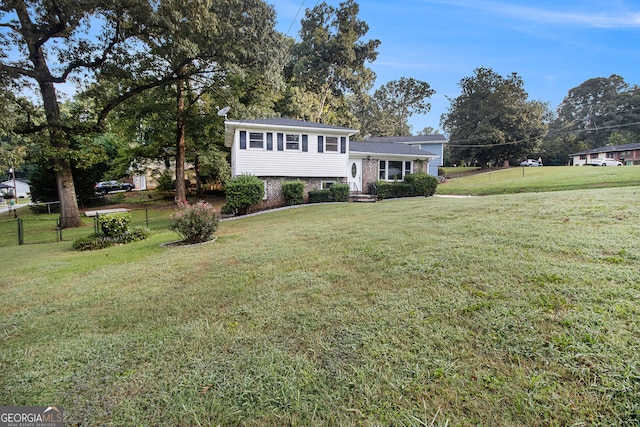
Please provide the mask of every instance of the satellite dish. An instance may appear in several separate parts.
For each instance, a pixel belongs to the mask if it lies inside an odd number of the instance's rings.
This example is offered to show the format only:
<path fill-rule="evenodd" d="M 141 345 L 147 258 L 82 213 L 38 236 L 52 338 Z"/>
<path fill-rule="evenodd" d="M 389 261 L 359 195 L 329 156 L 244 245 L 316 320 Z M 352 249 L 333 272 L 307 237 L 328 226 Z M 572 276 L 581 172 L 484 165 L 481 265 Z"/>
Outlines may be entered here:
<path fill-rule="evenodd" d="M 226 120 L 226 118 L 227 114 L 231 108 L 228 106 L 221 109 L 217 112 L 218 116 L 224 116 Z"/>

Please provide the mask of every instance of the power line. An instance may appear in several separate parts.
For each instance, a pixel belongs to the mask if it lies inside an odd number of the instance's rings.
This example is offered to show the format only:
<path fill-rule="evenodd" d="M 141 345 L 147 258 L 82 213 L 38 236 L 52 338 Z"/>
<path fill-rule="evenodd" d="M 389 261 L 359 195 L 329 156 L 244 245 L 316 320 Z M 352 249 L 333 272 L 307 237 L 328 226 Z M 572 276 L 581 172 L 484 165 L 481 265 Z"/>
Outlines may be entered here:
<path fill-rule="evenodd" d="M 303 7 L 306 0 L 302 0 L 302 2 L 300 6 L 287 31 L 286 35 L 289 36 L 289 34 L 298 17 L 299 14 Z"/>
<path fill-rule="evenodd" d="M 482 137 L 450 141 L 446 146 L 465 148 L 479 148 L 512 145 L 530 141 L 541 138 L 543 139 L 551 135 L 572 134 L 580 133 L 590 131 L 590 129 L 580 129 L 562 130 L 547 132 L 542 137 L 527 138 L 519 140 L 501 143 L 487 144 L 460 144 L 462 143 L 476 141 L 484 138 Z M 597 131 L 640 125 L 640 121 L 627 124 L 597 127 Z"/>

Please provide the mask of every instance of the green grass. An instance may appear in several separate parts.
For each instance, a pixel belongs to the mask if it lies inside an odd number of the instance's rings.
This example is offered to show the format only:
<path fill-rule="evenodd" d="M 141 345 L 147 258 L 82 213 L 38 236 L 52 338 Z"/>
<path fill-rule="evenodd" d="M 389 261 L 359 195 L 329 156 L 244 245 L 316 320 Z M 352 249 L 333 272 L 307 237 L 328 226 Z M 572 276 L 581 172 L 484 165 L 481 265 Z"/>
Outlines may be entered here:
<path fill-rule="evenodd" d="M 437 194 L 474 195 L 486 195 L 531 192 L 539 192 L 620 187 L 640 185 L 640 168 L 632 167 L 578 167 L 574 166 L 560 167 L 548 167 L 520 167 L 490 171 L 451 179 L 444 183 L 439 185 L 437 190 Z"/>
<path fill-rule="evenodd" d="M 4 405 L 62 404 L 69 425 L 446 425 L 637 425 L 640 419 L 640 273 L 637 267 L 640 260 L 639 187 L 465 198 L 416 198 L 375 203 L 306 206 L 221 223 L 217 241 L 203 246 L 162 249 L 160 243 L 176 239 L 175 233 L 156 231 L 149 240 L 82 254 L 70 250 L 70 242 L 0 248 L 5 263 L 0 290 L 0 401 Z"/>
<path fill-rule="evenodd" d="M 60 234 L 57 229 L 59 214 L 34 214 L 27 206 L 17 210 L 18 215 L 22 222 L 24 244 L 51 243 L 59 241 L 71 241 L 93 234 L 95 225 L 93 217 L 87 217 L 82 214 L 81 219 L 83 226 L 78 228 L 64 229 Z M 132 227 L 146 227 L 152 230 L 167 230 L 170 223 L 170 214 L 174 211 L 170 209 L 155 209 L 151 207 L 136 207 L 129 209 Z M 18 246 L 18 224 L 12 213 L 4 212 L 0 216 L 0 246 Z M 88 210 L 110 209 L 110 206 L 89 209 Z"/>

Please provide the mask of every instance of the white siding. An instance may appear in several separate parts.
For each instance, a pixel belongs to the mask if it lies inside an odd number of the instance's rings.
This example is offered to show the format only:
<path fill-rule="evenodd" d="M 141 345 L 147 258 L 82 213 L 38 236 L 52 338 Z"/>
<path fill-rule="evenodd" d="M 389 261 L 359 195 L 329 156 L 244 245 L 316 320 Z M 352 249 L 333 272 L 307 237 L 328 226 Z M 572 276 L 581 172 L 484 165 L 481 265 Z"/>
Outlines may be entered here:
<path fill-rule="evenodd" d="M 240 131 L 254 132 L 258 130 L 239 128 L 235 133 L 232 151 L 232 175 L 251 174 L 256 176 L 273 177 L 281 176 L 286 177 L 346 177 L 348 158 L 348 147 L 349 137 L 344 134 L 339 134 L 330 131 L 325 133 L 313 133 L 301 132 L 295 129 L 287 130 L 279 129 L 270 131 L 273 135 L 273 150 L 266 150 L 266 136 L 264 137 L 264 149 L 249 148 L 248 140 L 246 149 L 240 149 Z M 300 150 L 296 151 L 288 150 L 278 151 L 277 133 L 308 135 L 308 152 L 302 152 L 302 138 L 300 138 Z M 343 154 L 339 152 L 318 152 L 318 135 L 329 136 L 346 137 L 347 145 L 347 152 Z"/>

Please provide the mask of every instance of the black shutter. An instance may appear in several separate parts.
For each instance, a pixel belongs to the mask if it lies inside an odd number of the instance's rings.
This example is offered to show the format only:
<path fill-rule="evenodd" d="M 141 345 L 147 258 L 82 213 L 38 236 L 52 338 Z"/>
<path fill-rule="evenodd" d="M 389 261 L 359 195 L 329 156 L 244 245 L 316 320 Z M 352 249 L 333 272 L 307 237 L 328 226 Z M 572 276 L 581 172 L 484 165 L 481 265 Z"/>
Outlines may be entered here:
<path fill-rule="evenodd" d="M 246 149 L 247 147 L 247 132 L 245 131 L 240 131 L 240 149 Z"/>
<path fill-rule="evenodd" d="M 308 152 L 308 135 L 304 134 L 302 136 L 302 152 Z"/>
<path fill-rule="evenodd" d="M 284 149 L 284 134 L 282 133 L 278 133 L 277 136 L 277 150 L 279 151 L 283 151 Z"/>
<path fill-rule="evenodd" d="M 324 145 L 324 140 L 323 136 L 318 136 L 318 153 L 323 153 Z"/>
<path fill-rule="evenodd" d="M 345 154 L 346 152 L 346 137 L 341 137 L 341 145 L 340 149 L 342 154 Z"/>
<path fill-rule="evenodd" d="M 273 134 L 271 133 L 267 133 L 267 149 L 268 151 L 272 151 L 273 149 Z"/>

